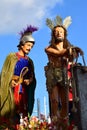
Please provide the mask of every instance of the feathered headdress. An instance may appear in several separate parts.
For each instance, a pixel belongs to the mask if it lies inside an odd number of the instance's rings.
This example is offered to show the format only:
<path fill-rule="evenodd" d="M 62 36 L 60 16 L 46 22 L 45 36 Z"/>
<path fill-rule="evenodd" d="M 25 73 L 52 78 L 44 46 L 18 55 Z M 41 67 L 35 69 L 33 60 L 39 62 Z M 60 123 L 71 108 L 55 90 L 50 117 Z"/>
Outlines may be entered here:
<path fill-rule="evenodd" d="M 32 34 L 33 32 L 38 30 L 38 28 L 34 26 L 30 25 L 28 26 L 26 27 L 28 28 L 22 29 L 24 30 L 19 32 L 21 33 L 19 33 L 21 36 L 22 37 L 27 34 Z"/>
<path fill-rule="evenodd" d="M 32 34 L 33 32 L 38 30 L 38 28 L 30 25 L 28 26 L 26 27 L 28 28 L 22 29 L 24 30 L 19 32 L 21 33 L 19 33 L 21 36 L 19 45 L 16 47 L 20 47 L 22 42 L 23 45 L 24 44 L 29 41 L 33 43 L 35 43 L 35 41 L 33 37 L 32 38 Z"/>
<path fill-rule="evenodd" d="M 66 30 L 72 22 L 71 16 L 66 17 L 63 21 L 62 18 L 60 16 L 56 16 L 56 18 L 52 21 L 51 19 L 47 18 L 46 21 L 46 25 L 52 30 L 55 26 L 60 25 L 62 25 Z"/>

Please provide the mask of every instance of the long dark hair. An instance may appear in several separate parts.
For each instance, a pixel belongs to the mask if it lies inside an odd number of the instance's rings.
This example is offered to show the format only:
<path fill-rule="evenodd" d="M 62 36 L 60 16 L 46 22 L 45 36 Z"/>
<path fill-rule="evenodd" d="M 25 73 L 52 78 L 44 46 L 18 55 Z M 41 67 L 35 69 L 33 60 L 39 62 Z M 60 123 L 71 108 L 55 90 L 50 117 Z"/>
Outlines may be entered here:
<path fill-rule="evenodd" d="M 55 29 L 58 27 L 60 27 L 64 29 L 64 42 L 63 47 L 66 48 L 72 44 L 67 40 L 67 31 L 62 25 L 58 25 L 54 27 L 51 34 L 51 38 L 50 43 L 51 45 L 55 45 L 55 38 L 54 33 L 55 35 Z"/>

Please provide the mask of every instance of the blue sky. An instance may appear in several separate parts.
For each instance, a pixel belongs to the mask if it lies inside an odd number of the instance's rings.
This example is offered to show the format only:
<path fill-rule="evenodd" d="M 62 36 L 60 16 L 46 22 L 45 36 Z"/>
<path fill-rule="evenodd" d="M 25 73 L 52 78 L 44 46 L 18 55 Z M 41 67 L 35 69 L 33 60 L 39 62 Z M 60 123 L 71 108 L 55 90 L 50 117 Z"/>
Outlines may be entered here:
<path fill-rule="evenodd" d="M 72 23 L 68 29 L 68 39 L 73 45 L 81 47 L 84 52 L 85 61 L 87 62 L 87 44 L 86 46 L 87 39 L 86 41 L 87 33 L 87 14 L 86 16 L 87 10 L 87 0 L 26 0 L 26 2 L 23 0 L 2 0 L 4 1 L 0 1 L 0 27 L 0 48 L 1 46 L 0 55 L 0 72 L 2 67 L 2 66 L 7 55 L 11 52 L 16 52 L 17 50 L 17 46 L 20 37 L 18 33 L 24 28 L 28 25 L 31 24 L 38 27 L 40 29 L 32 35 L 35 37 L 36 43 L 29 55 L 33 60 L 34 61 L 37 83 L 35 95 L 35 99 L 34 112 L 37 108 L 37 98 L 41 99 L 40 100 L 40 109 L 43 114 L 44 112 L 44 97 L 45 95 L 47 102 L 46 101 L 47 110 L 47 114 L 49 111 L 48 106 L 48 95 L 46 89 L 46 82 L 44 70 L 44 66 L 47 64 L 48 60 L 46 55 L 44 51 L 44 48 L 49 45 L 51 31 L 50 30 L 46 25 L 46 18 L 50 18 L 53 19 L 57 16 L 55 15 L 60 15 L 63 19 L 68 16 L 71 16 L 72 20 Z M 81 57 L 80 58 L 80 62 L 82 62 Z"/>

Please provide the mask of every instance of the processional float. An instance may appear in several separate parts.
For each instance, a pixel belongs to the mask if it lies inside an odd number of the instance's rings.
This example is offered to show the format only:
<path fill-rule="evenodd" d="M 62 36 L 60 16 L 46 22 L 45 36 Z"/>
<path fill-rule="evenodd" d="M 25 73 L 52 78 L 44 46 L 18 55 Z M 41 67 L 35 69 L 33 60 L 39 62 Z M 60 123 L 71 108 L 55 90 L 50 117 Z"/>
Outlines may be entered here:
<path fill-rule="evenodd" d="M 72 87 L 72 98 L 73 96 L 72 103 L 72 107 L 71 111 L 72 111 L 73 118 L 75 125 L 77 128 L 77 130 L 87 130 L 87 68 L 84 57 L 84 53 L 83 55 L 77 55 L 79 56 L 75 57 L 75 61 L 71 63 L 70 68 L 68 71 L 71 73 L 71 77 L 69 78 L 71 89 Z M 50 97 L 49 100 L 49 109 L 50 115 L 52 114 L 51 111 L 51 106 Z M 80 56 L 82 58 L 81 60 L 83 61 L 79 62 L 79 60 Z M 68 107 L 69 109 L 69 106 Z"/>

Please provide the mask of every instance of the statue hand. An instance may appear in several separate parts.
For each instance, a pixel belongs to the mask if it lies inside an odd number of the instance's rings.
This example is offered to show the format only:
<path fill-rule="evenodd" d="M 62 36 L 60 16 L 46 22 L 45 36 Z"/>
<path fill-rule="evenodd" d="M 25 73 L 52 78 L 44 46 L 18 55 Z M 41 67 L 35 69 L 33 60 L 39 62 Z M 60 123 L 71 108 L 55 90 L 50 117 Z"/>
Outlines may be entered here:
<path fill-rule="evenodd" d="M 16 81 L 12 79 L 11 84 L 12 88 L 13 88 L 18 85 L 18 81 L 17 83 Z"/>
<path fill-rule="evenodd" d="M 80 53 L 80 55 L 84 55 L 84 53 L 81 48 L 77 47 L 70 47 L 68 48 L 69 54 L 70 55 L 76 55 L 77 58 L 79 55 Z"/>
<path fill-rule="evenodd" d="M 28 85 L 32 82 L 32 78 L 28 79 L 24 79 L 24 81 L 22 81 L 26 84 L 24 85 Z"/>
<path fill-rule="evenodd" d="M 75 47 L 76 52 L 79 53 L 81 54 L 79 55 L 84 55 L 84 53 L 81 48 L 77 47 Z"/>

